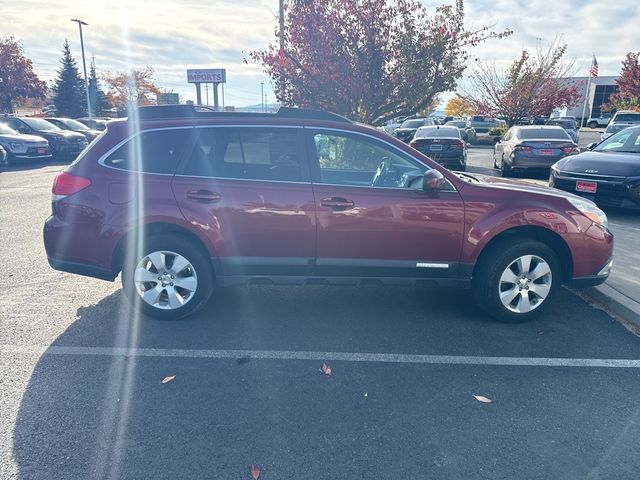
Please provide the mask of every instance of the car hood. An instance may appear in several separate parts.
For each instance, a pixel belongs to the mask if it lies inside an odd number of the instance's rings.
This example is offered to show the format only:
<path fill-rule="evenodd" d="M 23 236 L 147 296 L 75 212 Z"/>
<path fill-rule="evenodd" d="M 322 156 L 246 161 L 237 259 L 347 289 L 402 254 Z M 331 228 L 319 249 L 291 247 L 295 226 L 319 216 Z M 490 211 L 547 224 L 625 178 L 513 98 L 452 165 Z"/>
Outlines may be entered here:
<path fill-rule="evenodd" d="M 594 174 L 606 176 L 623 176 L 623 177 L 640 175 L 640 154 L 634 153 L 598 152 L 590 151 L 567 157 L 556 164 L 556 168 L 560 171 Z"/>
<path fill-rule="evenodd" d="M 533 183 L 522 180 L 508 179 L 486 175 L 477 174 L 473 173 L 471 176 L 479 181 L 479 183 L 472 183 L 469 185 L 487 185 L 491 187 L 506 190 L 545 195 L 564 198 L 573 197 L 579 198 L 574 194 L 546 186 Z"/>
<path fill-rule="evenodd" d="M 47 141 L 42 137 L 34 135 L 22 134 L 0 134 L 0 140 L 10 142 L 33 143 L 44 143 Z"/>
<path fill-rule="evenodd" d="M 46 137 L 48 136 L 53 137 L 61 138 L 67 141 L 72 141 L 80 139 L 85 139 L 85 136 L 79 133 L 71 131 L 62 130 L 60 131 L 49 130 L 47 131 L 38 131 L 37 134 Z"/>

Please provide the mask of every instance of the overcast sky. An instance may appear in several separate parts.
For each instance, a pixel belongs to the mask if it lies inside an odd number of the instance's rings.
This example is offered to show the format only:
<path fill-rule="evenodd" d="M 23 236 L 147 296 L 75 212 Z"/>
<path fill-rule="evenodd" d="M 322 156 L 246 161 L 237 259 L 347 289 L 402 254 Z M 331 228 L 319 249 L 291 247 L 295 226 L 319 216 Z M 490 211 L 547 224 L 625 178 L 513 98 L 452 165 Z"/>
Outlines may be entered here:
<path fill-rule="evenodd" d="M 85 50 L 88 56 L 94 55 L 98 71 L 113 71 L 149 65 L 155 69 L 155 80 L 159 87 L 177 92 L 183 100 L 195 98 L 194 87 L 186 83 L 186 68 L 227 68 L 225 104 L 240 106 L 260 103 L 260 82 L 265 82 L 269 102 L 276 100 L 268 80 L 258 65 L 242 63 L 249 51 L 262 48 L 273 40 L 278 0 L 215 0 L 211 1 L 173 0 L 117 0 L 108 2 L 91 0 L 21 0 L 2 2 L 0 9 L 0 35 L 11 34 L 23 42 L 26 55 L 32 59 L 36 73 L 48 83 L 55 75 L 62 45 L 66 37 L 80 65 L 81 57 L 77 24 L 71 22 L 70 18 L 80 18 L 90 24 L 84 30 Z M 568 45 L 568 58 L 574 60 L 578 75 L 586 75 L 593 51 L 596 55 L 602 76 L 619 74 L 622 57 L 629 51 L 640 51 L 640 0 L 467 0 L 465 4 L 467 25 L 474 26 L 497 23 L 496 29 L 512 28 L 514 35 L 506 39 L 490 41 L 470 51 L 474 58 L 506 64 L 517 57 L 522 48 L 534 49 L 539 41 L 544 46 L 560 35 Z M 448 2 L 424 0 L 424 4 L 430 8 Z"/>

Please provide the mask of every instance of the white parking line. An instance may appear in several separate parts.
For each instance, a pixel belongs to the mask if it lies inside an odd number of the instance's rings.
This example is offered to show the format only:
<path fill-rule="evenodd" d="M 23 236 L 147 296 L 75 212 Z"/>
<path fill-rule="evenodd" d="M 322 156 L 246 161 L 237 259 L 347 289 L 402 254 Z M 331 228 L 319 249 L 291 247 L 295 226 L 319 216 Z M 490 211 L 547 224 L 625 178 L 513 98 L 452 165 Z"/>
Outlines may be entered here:
<path fill-rule="evenodd" d="M 268 360 L 303 360 L 390 363 L 460 365 L 517 366 L 562 367 L 640 368 L 640 359 L 596 359 L 525 357 L 458 356 L 452 355 L 429 355 L 407 354 L 299 351 L 257 350 L 213 350 L 191 349 L 133 348 L 106 347 L 38 346 L 0 345 L 0 354 L 34 355 L 99 356 L 115 357 L 120 356 L 162 358 L 238 359 L 242 358 Z"/>

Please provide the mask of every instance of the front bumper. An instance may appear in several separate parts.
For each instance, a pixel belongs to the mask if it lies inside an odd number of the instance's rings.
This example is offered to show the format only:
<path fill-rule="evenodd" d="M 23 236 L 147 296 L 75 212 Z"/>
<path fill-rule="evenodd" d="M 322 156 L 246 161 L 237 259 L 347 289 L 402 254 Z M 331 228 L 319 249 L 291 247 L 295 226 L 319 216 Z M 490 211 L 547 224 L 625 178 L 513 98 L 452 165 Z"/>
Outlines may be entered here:
<path fill-rule="evenodd" d="M 74 157 L 78 155 L 86 148 L 88 144 L 86 140 L 81 142 L 57 143 L 52 146 L 55 155 L 59 156 L 70 157 Z"/>
<path fill-rule="evenodd" d="M 549 178 L 549 186 L 575 194 L 592 201 L 602 207 L 609 207 L 631 209 L 640 209 L 640 182 L 630 182 L 626 181 L 625 177 L 587 176 L 583 174 L 576 174 L 569 172 L 563 172 L 552 169 Z M 576 186 L 578 181 L 597 183 L 596 193 L 592 193 L 576 191 Z"/>
<path fill-rule="evenodd" d="M 612 269 L 613 265 L 613 261 L 611 258 L 596 274 L 587 276 L 575 277 L 568 282 L 568 286 L 575 288 L 584 288 L 599 285 L 605 282 L 608 278 Z"/>
<path fill-rule="evenodd" d="M 48 147 L 29 147 L 23 152 L 13 152 L 9 151 L 7 157 L 9 162 L 15 162 L 17 161 L 24 162 L 50 159 L 52 156 L 50 148 Z"/>

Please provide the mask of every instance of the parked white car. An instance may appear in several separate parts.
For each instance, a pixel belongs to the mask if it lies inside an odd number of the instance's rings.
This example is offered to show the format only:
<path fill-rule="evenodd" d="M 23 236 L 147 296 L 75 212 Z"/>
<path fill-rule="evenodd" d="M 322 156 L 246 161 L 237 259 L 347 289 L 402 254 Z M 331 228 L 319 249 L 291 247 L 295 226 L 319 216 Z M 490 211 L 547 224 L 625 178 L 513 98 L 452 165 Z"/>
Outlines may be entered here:
<path fill-rule="evenodd" d="M 611 118 L 610 114 L 601 114 L 600 116 L 596 117 L 591 117 L 587 122 L 587 126 L 590 128 L 606 127 L 608 125 Z"/>

